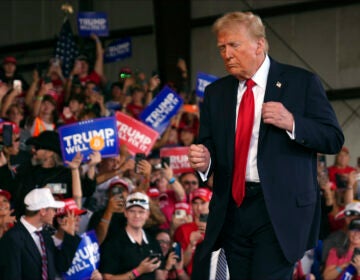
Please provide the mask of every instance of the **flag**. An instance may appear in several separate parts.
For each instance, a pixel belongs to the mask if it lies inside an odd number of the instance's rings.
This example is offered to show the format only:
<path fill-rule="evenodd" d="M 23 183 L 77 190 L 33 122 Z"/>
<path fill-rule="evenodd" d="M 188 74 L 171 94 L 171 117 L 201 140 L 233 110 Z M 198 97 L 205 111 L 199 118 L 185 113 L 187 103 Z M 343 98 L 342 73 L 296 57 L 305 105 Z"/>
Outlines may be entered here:
<path fill-rule="evenodd" d="M 55 53 L 55 57 L 60 59 L 62 63 L 62 69 L 64 77 L 68 77 L 72 69 L 75 59 L 78 55 L 78 48 L 75 42 L 72 30 L 70 23 L 68 19 L 66 19 L 62 26 L 56 46 Z"/>

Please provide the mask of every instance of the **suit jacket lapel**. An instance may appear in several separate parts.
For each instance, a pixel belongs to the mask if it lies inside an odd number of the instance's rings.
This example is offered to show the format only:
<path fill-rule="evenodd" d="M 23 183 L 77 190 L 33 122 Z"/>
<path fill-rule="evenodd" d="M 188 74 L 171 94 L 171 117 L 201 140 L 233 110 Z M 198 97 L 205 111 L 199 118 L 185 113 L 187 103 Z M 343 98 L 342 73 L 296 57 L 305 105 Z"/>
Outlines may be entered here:
<path fill-rule="evenodd" d="M 237 97 L 239 82 L 235 77 L 232 77 L 231 81 L 225 90 L 224 99 L 225 108 L 224 106 L 225 114 L 229 115 L 225 118 L 229 121 L 223 125 L 225 125 L 225 133 L 224 137 L 226 137 L 227 150 L 227 154 L 228 162 L 229 166 L 233 166 L 234 151 L 235 139 L 236 114 Z M 226 93 L 229 92 L 229 94 Z"/>
<path fill-rule="evenodd" d="M 24 235 L 24 242 L 25 250 L 32 256 L 34 260 L 40 264 L 41 264 L 41 256 L 38 248 L 35 243 L 35 242 L 30 234 L 23 224 L 20 222 L 18 222 L 20 229 L 24 232 L 23 237 Z"/>
<path fill-rule="evenodd" d="M 267 102 L 272 101 L 276 102 L 280 101 L 283 91 L 286 86 L 286 81 L 284 81 L 281 77 L 281 73 L 282 73 L 280 65 L 270 58 L 270 67 L 267 82 L 264 99 L 264 103 Z M 258 147 L 261 147 L 261 143 L 267 132 L 269 128 L 269 125 L 264 124 L 263 119 L 261 119 L 259 135 L 259 140 Z"/>

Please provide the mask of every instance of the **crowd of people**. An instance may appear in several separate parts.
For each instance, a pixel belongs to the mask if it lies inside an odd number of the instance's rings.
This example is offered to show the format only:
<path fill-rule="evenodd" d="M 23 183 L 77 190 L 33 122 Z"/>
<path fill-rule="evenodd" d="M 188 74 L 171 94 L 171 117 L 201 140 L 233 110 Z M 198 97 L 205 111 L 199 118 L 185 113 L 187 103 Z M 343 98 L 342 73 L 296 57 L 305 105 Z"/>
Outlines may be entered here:
<path fill-rule="evenodd" d="M 82 154 L 78 152 L 70 162 L 62 159 L 58 130 L 60 126 L 90 119 L 112 116 L 119 111 L 137 119 L 139 115 L 153 99 L 165 84 L 169 86 L 181 96 L 185 104 L 197 105 L 197 99 L 193 92 L 188 92 L 187 66 L 184 60 L 179 59 L 177 66 L 180 79 L 161 83 L 159 75 L 147 78 L 145 73 L 125 67 L 120 68 L 118 81 L 108 81 L 103 70 L 103 48 L 97 35 L 92 35 L 96 50 L 95 61 L 90 61 L 86 55 L 81 55 L 75 59 L 73 68 L 68 77 L 64 77 L 59 58 L 51 58 L 47 69 L 34 69 L 31 81 L 27 82 L 18 70 L 16 57 L 9 56 L 4 58 L 0 75 L 0 176 L 1 180 L 0 227 L 1 238 L 0 279 L 60 279 L 70 266 L 82 233 L 94 230 L 100 247 L 100 267 L 92 273 L 91 279 L 111 279 L 116 275 L 121 279 L 190 279 L 192 259 L 196 246 L 204 236 L 206 221 L 199 221 L 199 217 L 208 213 L 211 196 L 211 182 L 200 182 L 194 171 L 175 175 L 169 164 L 161 164 L 159 152 L 162 147 L 188 146 L 195 142 L 199 127 L 199 112 L 181 109 L 158 140 L 147 158 L 137 162 L 124 145 L 120 145 L 118 156 L 102 158 L 99 152 L 93 151 L 89 160 L 84 162 Z M 47 258 L 47 269 L 43 270 L 42 261 Z M 28 250 L 35 249 L 36 244 L 38 253 L 29 254 Z M 45 255 L 41 243 L 41 239 L 45 240 Z"/>
<path fill-rule="evenodd" d="M 64 78 L 59 59 L 51 58 L 47 69 L 35 69 L 29 84 L 17 70 L 17 59 L 11 56 L 4 57 L 0 76 L 0 256 L 0 279 L 60 279 L 62 274 L 69 269 L 82 233 L 94 229 L 100 248 L 100 266 L 91 274 L 91 279 L 191 279 L 194 257 L 204 238 L 212 193 L 212 177 L 203 182 L 195 171 L 175 175 L 170 165 L 161 163 L 159 149 L 165 147 L 189 146 L 196 143 L 199 127 L 199 113 L 181 109 L 156 143 L 147 158 L 136 162 L 125 145 L 121 145 L 119 155 L 105 158 L 95 150 L 85 163 L 80 152 L 71 161 L 63 162 L 57 129 L 63 125 L 90 119 L 111 116 L 120 111 L 136 119 L 161 89 L 160 84 L 170 85 L 183 99 L 185 104 L 193 104 L 199 107 L 199 100 L 189 89 L 186 63 L 181 58 L 176 66 L 180 72 L 179 81 L 161 81 L 158 75 L 147 78 L 146 74 L 126 67 L 120 68 L 118 81 L 109 81 L 103 69 L 103 49 L 99 37 L 92 35 L 96 50 L 95 61 L 91 62 L 85 54 L 77 57 L 70 75 Z M 323 160 L 323 155 L 319 155 L 318 166 L 318 181 L 321 189 L 322 219 L 318 247 L 306 253 L 294 268 L 294 279 L 340 279 L 353 266 L 356 275 L 360 275 L 360 256 L 353 253 L 360 247 L 360 202 L 355 201 L 360 198 L 360 166 L 349 167 L 350 151 L 344 146 L 337 156 L 333 166 L 327 167 Z M 209 261 L 209 279 L 215 279 L 213 260 Z M 6 130 L 11 127 L 11 140 L 7 139 Z"/>

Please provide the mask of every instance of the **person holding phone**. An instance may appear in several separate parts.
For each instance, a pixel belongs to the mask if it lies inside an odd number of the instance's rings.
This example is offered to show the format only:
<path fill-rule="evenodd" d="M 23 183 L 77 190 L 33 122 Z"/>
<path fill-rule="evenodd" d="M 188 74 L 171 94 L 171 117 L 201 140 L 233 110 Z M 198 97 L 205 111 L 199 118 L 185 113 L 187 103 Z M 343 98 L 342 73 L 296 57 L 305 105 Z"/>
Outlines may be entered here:
<path fill-rule="evenodd" d="M 125 203 L 126 199 L 129 194 L 129 184 L 124 180 L 120 178 L 116 178 L 111 180 L 109 186 L 107 190 L 107 203 L 104 208 L 102 208 L 94 212 L 90 219 L 88 226 L 88 230 L 95 229 L 99 244 L 100 244 L 104 241 L 106 237 L 114 236 L 118 234 L 126 224 L 126 220 L 124 214 L 125 207 Z"/>
<path fill-rule="evenodd" d="M 28 84 L 21 74 L 19 72 L 17 68 L 17 60 L 15 57 L 11 56 L 7 56 L 3 59 L 2 64 L 2 69 L 0 69 L 0 80 L 5 83 L 9 86 L 12 86 L 14 80 L 20 80 L 22 84 L 22 89 L 26 91 L 28 90 Z"/>
<path fill-rule="evenodd" d="M 190 278 L 183 268 L 183 262 L 181 245 L 179 243 L 175 242 L 172 243 L 170 235 L 167 230 L 160 230 L 156 235 L 156 240 L 158 241 L 162 251 L 162 253 L 165 259 L 165 265 L 163 270 L 165 275 L 164 274 L 164 279 L 171 280 L 186 280 L 190 279 Z"/>
<path fill-rule="evenodd" d="M 211 199 L 212 195 L 212 191 L 206 188 L 198 188 L 192 192 L 190 196 L 190 200 L 192 208 L 193 216 L 193 222 L 186 223 L 179 226 L 176 230 L 174 234 L 174 241 L 180 243 L 183 251 L 184 266 L 186 267 L 187 272 L 191 277 L 193 265 L 193 255 L 198 244 L 202 242 L 204 237 L 207 221 L 207 215 L 209 212 L 209 203 Z"/>
<path fill-rule="evenodd" d="M 103 274 L 105 279 L 109 279 L 112 277 L 116 277 L 120 279 L 161 279 L 163 272 L 159 271 L 162 260 L 162 255 L 159 243 L 150 235 L 145 232 L 143 228 L 150 214 L 150 208 L 148 196 L 140 192 L 136 192 L 129 195 L 126 200 L 125 209 L 124 213 L 127 221 L 126 227 L 122 229 L 120 233 L 111 238 L 107 238 L 101 246 L 100 266 L 99 269 Z"/>
<path fill-rule="evenodd" d="M 360 219 L 358 218 L 352 220 L 348 226 L 347 238 L 344 243 L 339 246 L 331 248 L 328 255 L 325 266 L 323 274 L 323 279 L 326 280 L 344 279 L 343 276 L 346 272 L 353 275 L 351 279 L 356 279 L 360 278 Z"/>
<path fill-rule="evenodd" d="M 356 168 L 353 167 L 349 165 L 350 161 L 350 152 L 348 148 L 344 146 L 343 146 L 338 154 L 336 154 L 335 158 L 334 163 L 333 165 L 328 167 L 328 170 L 329 180 L 335 184 L 336 188 L 342 189 L 346 189 L 348 185 L 349 177 L 352 172 L 356 173 Z"/>

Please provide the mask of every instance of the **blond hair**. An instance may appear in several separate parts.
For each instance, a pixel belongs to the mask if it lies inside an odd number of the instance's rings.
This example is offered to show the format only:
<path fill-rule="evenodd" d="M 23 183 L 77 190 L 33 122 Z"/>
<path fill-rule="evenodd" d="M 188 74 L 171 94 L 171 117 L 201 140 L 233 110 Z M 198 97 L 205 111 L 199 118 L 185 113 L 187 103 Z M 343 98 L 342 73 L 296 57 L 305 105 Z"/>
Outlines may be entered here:
<path fill-rule="evenodd" d="M 264 38 L 265 42 L 265 52 L 267 53 L 269 49 L 268 43 L 266 39 L 265 27 L 260 17 L 250 12 L 230 12 L 217 19 L 213 25 L 212 30 L 216 35 L 221 31 L 235 25 L 241 25 L 247 28 L 248 31 L 251 36 L 257 39 Z"/>

